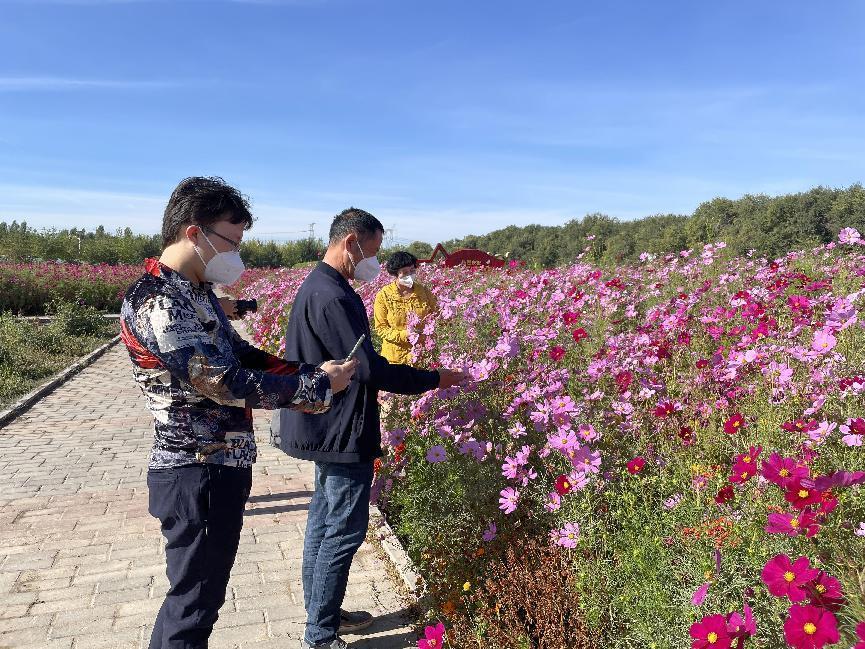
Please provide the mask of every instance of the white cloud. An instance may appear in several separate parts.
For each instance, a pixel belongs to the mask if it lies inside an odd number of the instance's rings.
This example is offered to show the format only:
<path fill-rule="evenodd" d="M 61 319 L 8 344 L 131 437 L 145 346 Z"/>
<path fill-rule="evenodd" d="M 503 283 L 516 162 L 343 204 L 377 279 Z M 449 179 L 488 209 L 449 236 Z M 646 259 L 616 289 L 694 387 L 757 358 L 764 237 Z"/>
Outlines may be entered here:
<path fill-rule="evenodd" d="M 128 89 L 139 90 L 160 89 L 177 86 L 177 82 L 161 81 L 93 79 L 43 76 L 30 76 L 26 77 L 0 77 L 0 92 L 60 91 L 70 91 L 88 89 Z"/>

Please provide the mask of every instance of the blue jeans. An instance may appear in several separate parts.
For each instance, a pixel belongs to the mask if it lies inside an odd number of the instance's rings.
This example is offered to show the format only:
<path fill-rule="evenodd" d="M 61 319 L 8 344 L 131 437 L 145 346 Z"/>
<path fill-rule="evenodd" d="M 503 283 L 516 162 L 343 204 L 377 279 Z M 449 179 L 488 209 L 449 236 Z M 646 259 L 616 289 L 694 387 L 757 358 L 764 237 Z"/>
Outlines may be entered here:
<path fill-rule="evenodd" d="M 245 505 L 251 489 L 252 470 L 211 464 L 198 464 L 148 471 L 149 512 L 160 521 L 165 540 L 166 566 L 170 586 L 154 624 L 149 649 L 206 649 L 211 632 L 225 598 L 227 584 L 238 547 Z"/>
<path fill-rule="evenodd" d="M 357 463 L 337 463 L 315 462 L 315 491 L 310 504 L 305 535 L 302 575 L 307 622 L 305 641 L 311 645 L 326 644 L 335 639 L 340 622 L 339 612 L 344 597 L 353 556 L 364 541 L 368 527 L 370 489 L 373 478 L 373 461 Z"/>

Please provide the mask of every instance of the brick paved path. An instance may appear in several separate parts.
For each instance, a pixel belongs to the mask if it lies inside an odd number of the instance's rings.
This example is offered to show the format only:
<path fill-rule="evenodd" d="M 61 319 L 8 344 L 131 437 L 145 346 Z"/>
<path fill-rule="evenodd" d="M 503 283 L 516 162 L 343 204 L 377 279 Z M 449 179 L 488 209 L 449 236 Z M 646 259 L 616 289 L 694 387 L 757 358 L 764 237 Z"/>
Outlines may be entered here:
<path fill-rule="evenodd" d="M 146 461 L 151 441 L 151 419 L 132 380 L 127 353 L 120 344 L 0 431 L 0 649 L 146 649 L 151 626 L 167 585 L 159 523 L 147 513 Z M 292 649 L 298 646 L 305 619 L 299 573 L 303 533 L 312 480 L 311 464 L 292 460 L 267 444 L 268 412 L 256 411 L 256 428 L 262 441 L 240 546 L 226 601 L 210 643 L 211 649 Z M 417 646 L 405 619 L 405 607 L 375 550 L 364 544 L 355 560 L 346 598 L 346 607 L 368 610 L 381 617 L 368 635 L 346 637 L 353 648 L 396 649 Z"/>

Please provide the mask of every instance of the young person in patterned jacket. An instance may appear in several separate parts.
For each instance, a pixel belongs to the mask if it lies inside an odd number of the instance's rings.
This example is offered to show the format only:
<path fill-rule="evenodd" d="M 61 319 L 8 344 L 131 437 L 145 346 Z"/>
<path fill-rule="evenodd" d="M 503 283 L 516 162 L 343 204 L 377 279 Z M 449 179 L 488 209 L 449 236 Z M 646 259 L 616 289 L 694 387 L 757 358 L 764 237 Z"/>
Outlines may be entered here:
<path fill-rule="evenodd" d="M 289 408 L 317 415 L 330 409 L 334 394 L 348 387 L 357 362 L 328 361 L 317 366 L 283 360 L 253 347 L 241 339 L 229 323 L 212 290 L 211 283 L 230 285 L 238 280 L 244 269 L 238 250 L 244 232 L 253 222 L 247 199 L 221 179 L 196 177 L 183 180 L 172 193 L 164 214 L 162 230 L 164 249 L 159 260 L 147 260 L 146 274 L 128 289 L 121 310 L 121 333 L 133 364 L 133 373 L 156 423 L 147 479 L 150 513 L 160 520 L 166 543 L 167 574 L 171 585 L 154 624 L 149 649 L 205 649 L 225 595 L 229 575 L 235 558 L 256 455 L 251 408 Z"/>

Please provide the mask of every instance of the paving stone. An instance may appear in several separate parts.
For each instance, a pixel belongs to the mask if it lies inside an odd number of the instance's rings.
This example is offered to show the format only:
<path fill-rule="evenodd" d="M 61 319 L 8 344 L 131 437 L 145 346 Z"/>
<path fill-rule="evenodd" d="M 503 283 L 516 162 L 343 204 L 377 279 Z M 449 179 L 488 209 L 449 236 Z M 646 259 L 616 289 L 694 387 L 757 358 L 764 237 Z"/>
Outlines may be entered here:
<path fill-rule="evenodd" d="M 0 649 L 147 649 L 152 625 L 167 587 L 163 543 L 158 522 L 147 513 L 146 463 L 152 438 L 152 420 L 133 381 L 126 350 L 119 345 L 0 430 L 0 626 Z M 287 457 L 267 443 L 270 413 L 255 410 L 256 436 L 260 444 L 250 503 L 226 601 L 210 643 L 211 649 L 282 649 L 294 647 L 305 626 L 300 570 L 306 514 L 312 487 L 313 465 Z M 365 544 L 357 554 L 349 585 L 350 604 L 386 617 L 385 631 L 353 639 L 359 648 L 392 649 L 417 646 L 409 624 L 398 615 L 404 607 L 374 551 Z"/>

